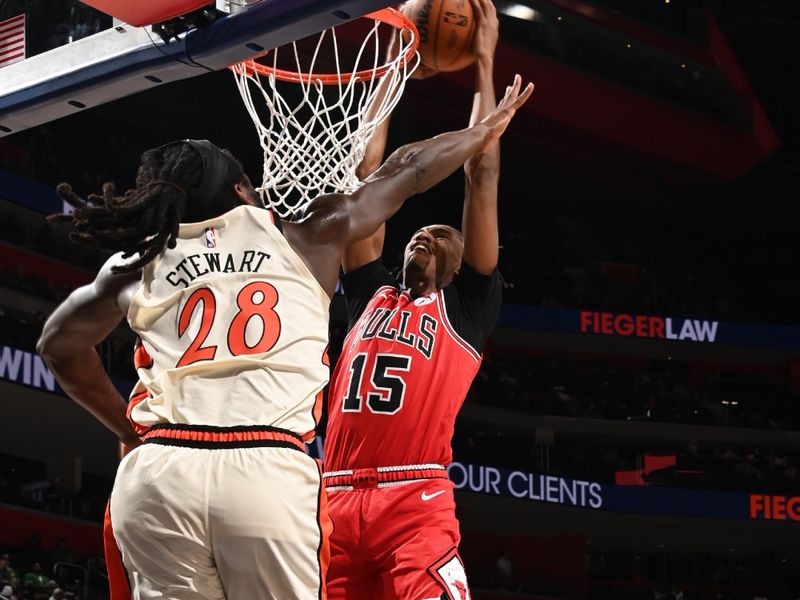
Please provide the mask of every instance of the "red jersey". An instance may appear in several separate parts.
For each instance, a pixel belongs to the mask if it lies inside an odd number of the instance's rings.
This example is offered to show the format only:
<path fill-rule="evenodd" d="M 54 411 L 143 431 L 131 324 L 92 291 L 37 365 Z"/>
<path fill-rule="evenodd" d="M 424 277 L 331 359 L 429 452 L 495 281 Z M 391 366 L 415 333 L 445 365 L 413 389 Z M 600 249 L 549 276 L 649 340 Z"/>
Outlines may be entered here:
<path fill-rule="evenodd" d="M 350 328 L 330 383 L 327 432 L 325 442 L 325 471 L 389 466 L 427 464 L 448 464 L 452 460 L 451 442 L 455 419 L 481 363 L 483 346 L 499 315 L 501 288 L 498 273 L 488 276 L 479 274 L 464 263 L 455 282 L 428 296 L 413 298 L 397 284 L 378 260 L 344 276 L 343 282 L 350 321 Z"/>

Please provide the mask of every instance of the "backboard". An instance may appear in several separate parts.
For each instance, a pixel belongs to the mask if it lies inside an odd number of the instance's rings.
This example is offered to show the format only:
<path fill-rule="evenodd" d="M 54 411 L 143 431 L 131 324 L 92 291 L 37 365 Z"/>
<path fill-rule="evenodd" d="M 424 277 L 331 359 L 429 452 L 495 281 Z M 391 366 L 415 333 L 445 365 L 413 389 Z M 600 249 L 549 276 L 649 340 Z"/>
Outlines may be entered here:
<path fill-rule="evenodd" d="M 217 3 L 223 14 L 206 28 L 191 30 L 166 44 L 150 27 L 135 27 L 118 21 L 114 27 L 0 69 L 0 138 L 126 96 L 147 90 L 159 85 L 226 68 L 263 51 L 274 48 L 390 5 L 391 0 L 262 0 L 257 2 Z"/>

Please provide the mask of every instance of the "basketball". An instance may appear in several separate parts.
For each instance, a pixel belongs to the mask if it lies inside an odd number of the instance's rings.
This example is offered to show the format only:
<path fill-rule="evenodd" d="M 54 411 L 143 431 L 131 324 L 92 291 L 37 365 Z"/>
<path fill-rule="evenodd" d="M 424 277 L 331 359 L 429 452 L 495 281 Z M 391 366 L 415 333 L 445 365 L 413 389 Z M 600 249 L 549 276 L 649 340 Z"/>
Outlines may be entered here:
<path fill-rule="evenodd" d="M 473 38 L 475 30 L 475 21 L 470 0 L 410 0 L 402 7 L 403 12 L 416 24 L 420 39 L 419 50 L 422 63 L 437 71 L 450 72 L 460 70 L 472 64 L 475 59 L 473 52 Z"/>

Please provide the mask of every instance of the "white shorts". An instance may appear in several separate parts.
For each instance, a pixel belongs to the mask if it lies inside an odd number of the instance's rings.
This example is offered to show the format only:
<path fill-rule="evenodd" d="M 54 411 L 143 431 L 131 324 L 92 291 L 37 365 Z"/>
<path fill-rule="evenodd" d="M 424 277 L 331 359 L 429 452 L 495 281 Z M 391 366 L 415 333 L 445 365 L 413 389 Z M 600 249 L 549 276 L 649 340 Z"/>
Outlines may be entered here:
<path fill-rule="evenodd" d="M 110 502 L 110 526 L 127 574 L 130 597 L 135 600 L 166 599 L 252 600 L 256 599 L 319 600 L 325 597 L 324 581 L 329 557 L 328 537 L 332 528 L 327 515 L 326 497 L 318 462 L 303 453 L 299 436 L 273 428 L 255 427 L 226 428 L 170 425 L 153 427 L 144 444 L 132 452 L 120 463 Z"/>

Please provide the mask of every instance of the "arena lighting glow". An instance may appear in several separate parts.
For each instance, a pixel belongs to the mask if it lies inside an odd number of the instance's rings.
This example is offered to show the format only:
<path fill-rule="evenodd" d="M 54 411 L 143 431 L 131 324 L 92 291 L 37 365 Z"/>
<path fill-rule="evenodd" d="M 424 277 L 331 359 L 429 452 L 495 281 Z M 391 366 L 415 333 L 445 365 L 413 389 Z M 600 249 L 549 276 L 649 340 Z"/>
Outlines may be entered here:
<path fill-rule="evenodd" d="M 503 7 L 499 7 L 499 11 L 508 16 L 519 19 L 533 21 L 538 20 L 539 13 L 531 7 L 520 4 L 509 4 Z"/>

